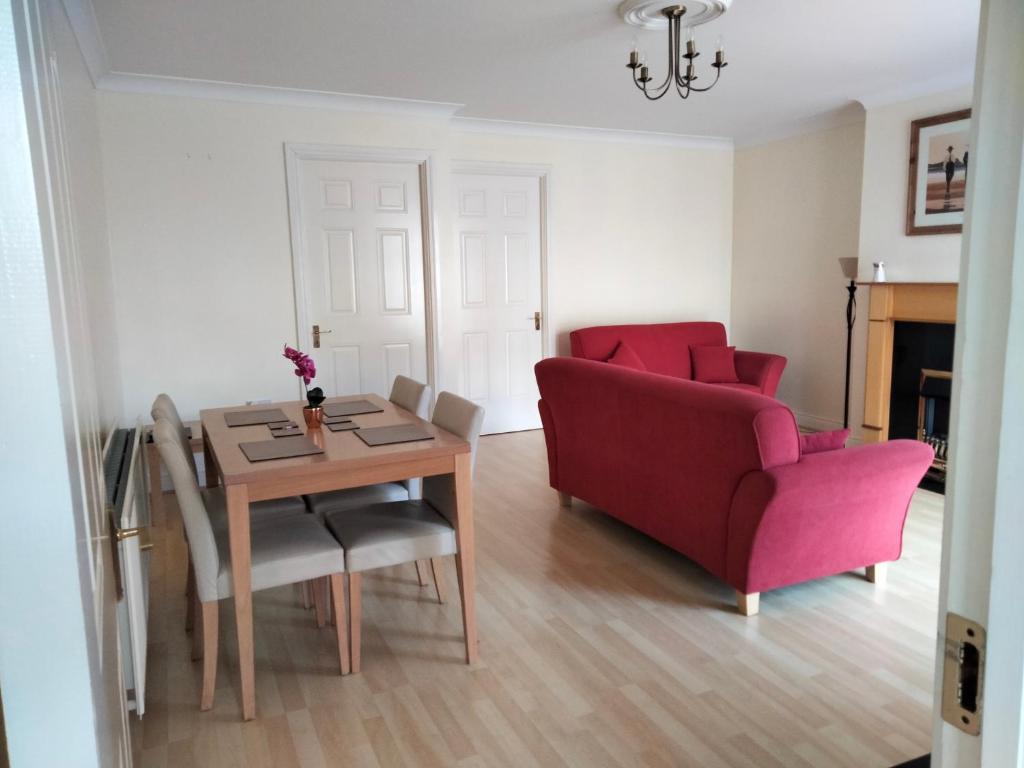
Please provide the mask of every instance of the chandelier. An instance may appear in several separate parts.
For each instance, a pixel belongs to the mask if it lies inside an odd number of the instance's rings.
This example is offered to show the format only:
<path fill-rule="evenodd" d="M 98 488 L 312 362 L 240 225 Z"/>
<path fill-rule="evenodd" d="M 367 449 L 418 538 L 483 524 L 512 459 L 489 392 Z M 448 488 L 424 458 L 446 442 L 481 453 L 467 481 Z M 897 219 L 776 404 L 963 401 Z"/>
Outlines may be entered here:
<path fill-rule="evenodd" d="M 689 13 L 686 5 L 677 4 L 658 8 L 664 0 L 626 0 L 620 6 L 620 12 L 628 24 L 650 29 L 668 27 L 668 71 L 664 80 L 658 86 L 649 86 L 652 80 L 646 58 L 634 43 L 626 66 L 631 70 L 634 83 L 648 100 L 658 100 L 674 88 L 681 98 L 686 99 L 694 92 L 707 92 L 718 82 L 722 70 L 727 64 L 720 37 L 712 67 L 715 72 L 714 79 L 705 87 L 694 85 L 698 78 L 694 61 L 699 55 L 694 34 L 694 27 L 717 17 L 727 10 L 732 0 L 691 0 Z M 689 21 L 685 28 L 682 24 L 684 15 Z"/>

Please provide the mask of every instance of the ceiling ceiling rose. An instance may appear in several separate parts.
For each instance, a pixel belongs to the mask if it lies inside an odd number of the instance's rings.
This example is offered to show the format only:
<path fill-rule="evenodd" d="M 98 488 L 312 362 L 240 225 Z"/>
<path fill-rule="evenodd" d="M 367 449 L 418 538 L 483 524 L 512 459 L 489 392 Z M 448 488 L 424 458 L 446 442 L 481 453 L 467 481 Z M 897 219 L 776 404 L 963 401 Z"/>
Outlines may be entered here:
<path fill-rule="evenodd" d="M 665 29 L 669 23 L 667 17 L 662 13 L 662 9 L 674 5 L 670 0 L 623 0 L 618 9 L 621 16 L 630 25 L 646 29 Z M 696 26 L 716 19 L 729 9 L 732 0 L 685 0 L 679 4 L 684 5 L 686 12 L 681 19 L 683 26 Z"/>

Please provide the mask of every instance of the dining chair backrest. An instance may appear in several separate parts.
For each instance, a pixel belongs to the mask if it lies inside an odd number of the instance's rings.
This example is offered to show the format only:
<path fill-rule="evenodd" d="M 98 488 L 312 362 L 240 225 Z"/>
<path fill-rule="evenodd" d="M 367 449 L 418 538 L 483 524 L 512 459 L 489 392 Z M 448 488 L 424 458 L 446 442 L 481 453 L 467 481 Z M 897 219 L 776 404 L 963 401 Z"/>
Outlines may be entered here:
<path fill-rule="evenodd" d="M 471 451 L 471 466 L 475 468 L 476 453 L 484 416 L 484 408 L 468 400 L 448 392 L 441 392 L 437 400 L 431 421 L 434 425 L 460 437 L 470 443 Z M 423 486 L 423 499 L 452 522 L 455 506 L 453 479 L 451 475 L 439 475 L 425 478 Z"/>
<path fill-rule="evenodd" d="M 427 385 L 402 375 L 396 375 L 389 398 L 390 402 L 413 413 L 421 418 L 426 419 L 427 417 L 431 392 L 431 388 Z"/>
<path fill-rule="evenodd" d="M 201 602 L 210 602 L 218 599 L 217 580 L 220 565 L 218 552 L 209 516 L 197 480 L 188 463 L 185 450 L 181 444 L 180 435 L 169 420 L 161 417 L 157 419 L 154 428 L 154 438 L 162 459 L 170 474 L 185 527 L 192 561 L 195 573 L 196 588 Z"/>
<path fill-rule="evenodd" d="M 195 458 L 191 448 L 189 437 L 186 433 L 186 428 L 174 403 L 170 396 L 164 393 L 160 393 L 153 402 L 151 409 L 151 415 L 155 423 L 161 418 L 167 420 L 176 431 L 180 442 L 182 446 L 188 463 L 194 475 L 197 473 Z"/>
<path fill-rule="evenodd" d="M 389 398 L 391 402 L 423 419 L 427 418 L 432 391 L 429 386 L 413 379 L 402 375 L 396 375 Z M 418 499 L 422 497 L 422 478 L 410 478 L 400 482 L 406 487 L 410 499 Z"/>

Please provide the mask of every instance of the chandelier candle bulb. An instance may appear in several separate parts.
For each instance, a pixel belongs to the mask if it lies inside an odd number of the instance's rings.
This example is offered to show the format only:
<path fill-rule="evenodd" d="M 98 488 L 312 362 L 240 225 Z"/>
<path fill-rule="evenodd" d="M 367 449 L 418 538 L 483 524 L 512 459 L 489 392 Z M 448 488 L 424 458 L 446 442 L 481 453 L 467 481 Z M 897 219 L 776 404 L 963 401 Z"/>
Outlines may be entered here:
<path fill-rule="evenodd" d="M 634 69 L 639 66 L 639 52 L 635 49 L 630 51 L 629 56 L 629 63 L 627 66 Z"/>

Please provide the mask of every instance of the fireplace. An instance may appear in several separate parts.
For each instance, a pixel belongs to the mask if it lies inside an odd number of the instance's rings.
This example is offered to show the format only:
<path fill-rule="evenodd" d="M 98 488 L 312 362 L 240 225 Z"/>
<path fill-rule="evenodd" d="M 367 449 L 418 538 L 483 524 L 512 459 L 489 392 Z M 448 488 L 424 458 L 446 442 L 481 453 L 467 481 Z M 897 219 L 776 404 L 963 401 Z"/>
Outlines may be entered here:
<path fill-rule="evenodd" d="M 943 491 L 948 444 L 950 396 L 953 361 L 953 349 L 955 326 L 949 324 L 908 322 L 897 321 L 894 325 L 888 439 L 916 439 L 928 443 L 936 452 L 936 458 L 925 485 L 934 490 Z"/>
<path fill-rule="evenodd" d="M 954 324 L 956 320 L 957 285 L 948 283 L 871 283 L 862 435 L 865 442 L 879 442 L 894 438 L 924 439 L 940 452 L 948 451 L 949 381 L 946 377 L 952 369 Z M 938 483 L 924 484 L 941 491 L 945 459 L 933 466 L 932 474 Z"/>

